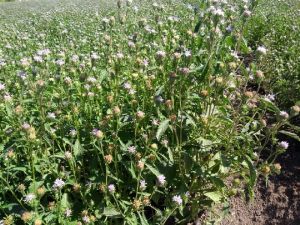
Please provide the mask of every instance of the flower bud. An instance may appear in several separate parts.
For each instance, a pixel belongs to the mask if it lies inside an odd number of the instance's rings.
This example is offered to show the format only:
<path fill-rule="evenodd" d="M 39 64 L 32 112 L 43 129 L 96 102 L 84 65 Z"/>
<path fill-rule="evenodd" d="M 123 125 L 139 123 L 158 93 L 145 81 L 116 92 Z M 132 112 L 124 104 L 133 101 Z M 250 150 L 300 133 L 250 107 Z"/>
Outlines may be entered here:
<path fill-rule="evenodd" d="M 107 164 L 111 164 L 111 163 L 113 160 L 112 154 L 111 156 L 110 154 L 105 156 L 104 155 L 104 159 Z"/>

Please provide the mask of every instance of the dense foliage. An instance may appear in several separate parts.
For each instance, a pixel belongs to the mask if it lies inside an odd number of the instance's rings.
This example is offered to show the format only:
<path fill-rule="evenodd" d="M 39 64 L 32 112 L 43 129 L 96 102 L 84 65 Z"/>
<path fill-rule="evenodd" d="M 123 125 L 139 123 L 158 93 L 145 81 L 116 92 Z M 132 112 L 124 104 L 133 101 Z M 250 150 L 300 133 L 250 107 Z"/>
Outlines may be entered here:
<path fill-rule="evenodd" d="M 256 5 L 256 1 L 191 1 L 191 5 L 184 1 L 121 1 L 108 3 L 90 0 L 85 2 L 75 1 L 66 2 L 54 1 L 45 2 L 12 3 L 1 6 L 0 15 L 0 169 L 0 224 L 135 224 L 185 224 L 193 220 L 203 210 L 209 209 L 216 204 L 225 204 L 228 198 L 239 193 L 248 198 L 253 197 L 253 190 L 258 176 L 280 172 L 280 165 L 275 163 L 276 157 L 288 148 L 288 142 L 276 140 L 278 130 L 293 137 L 293 133 L 281 130 L 288 125 L 288 120 L 299 113 L 299 106 L 294 106 L 289 112 L 281 111 L 274 103 L 274 96 L 261 88 L 266 78 L 263 61 L 272 54 L 264 45 L 257 45 L 255 49 L 249 47 L 243 34 Z M 249 55 L 257 60 L 249 60 Z"/>

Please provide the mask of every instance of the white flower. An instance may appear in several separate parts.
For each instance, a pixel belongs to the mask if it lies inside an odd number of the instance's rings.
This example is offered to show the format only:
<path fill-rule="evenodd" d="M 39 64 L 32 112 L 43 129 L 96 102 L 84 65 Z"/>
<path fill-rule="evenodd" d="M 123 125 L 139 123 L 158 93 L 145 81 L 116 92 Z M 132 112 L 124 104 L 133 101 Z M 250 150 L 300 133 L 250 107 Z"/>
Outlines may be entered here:
<path fill-rule="evenodd" d="M 70 217 L 72 214 L 72 210 L 67 208 L 64 213 L 66 217 Z"/>
<path fill-rule="evenodd" d="M 273 94 L 269 94 L 263 98 L 265 99 L 265 100 L 269 102 L 271 102 L 275 100 L 275 95 Z"/>
<path fill-rule="evenodd" d="M 61 66 L 65 64 L 65 61 L 62 59 L 57 60 L 56 63 L 55 61 L 56 65 Z"/>
<path fill-rule="evenodd" d="M 31 126 L 27 123 L 23 123 L 22 127 L 24 130 L 28 130 Z"/>
<path fill-rule="evenodd" d="M 79 56 L 77 55 L 73 55 L 71 59 L 73 62 L 78 62 L 79 60 Z"/>
<path fill-rule="evenodd" d="M 156 55 L 160 58 L 164 58 L 166 55 L 167 54 L 163 51 L 157 51 Z"/>
<path fill-rule="evenodd" d="M 191 51 L 190 50 L 186 50 L 184 53 L 185 58 L 186 57 L 190 57 L 191 55 Z"/>
<path fill-rule="evenodd" d="M 289 118 L 289 114 L 288 113 L 284 111 L 280 111 L 279 116 L 280 114 L 280 118 L 281 117 L 284 119 L 288 119 Z"/>
<path fill-rule="evenodd" d="M 158 187 L 159 186 L 164 186 L 166 183 L 166 179 L 165 181 L 166 177 L 164 175 L 161 175 L 157 176 Z"/>
<path fill-rule="evenodd" d="M 119 52 L 119 53 L 116 54 L 116 57 L 119 59 L 123 59 L 124 58 L 124 54 Z"/>
<path fill-rule="evenodd" d="M 33 57 L 34 61 L 42 63 L 40 62 L 43 62 L 43 58 L 40 56 L 38 55 L 36 55 Z"/>
<path fill-rule="evenodd" d="M 267 49 L 263 46 L 259 46 L 257 49 L 257 51 L 261 54 L 266 55 L 267 51 Z"/>
<path fill-rule="evenodd" d="M 281 141 L 278 145 L 279 145 L 279 147 L 286 150 L 289 146 L 289 143 L 285 141 Z"/>
<path fill-rule="evenodd" d="M 4 84 L 0 82 L 0 91 L 5 89 L 5 84 Z"/>
<path fill-rule="evenodd" d="M 249 10 L 245 10 L 243 13 L 243 15 L 247 17 L 251 16 L 251 11 Z"/>
<path fill-rule="evenodd" d="M 98 80 L 94 77 L 88 77 L 87 80 L 87 82 L 92 83 L 96 83 L 97 81 Z"/>
<path fill-rule="evenodd" d="M 127 149 L 130 154 L 134 154 L 136 151 L 136 147 L 134 146 L 129 146 Z"/>
<path fill-rule="evenodd" d="M 172 200 L 175 204 L 180 205 L 181 205 L 183 201 L 181 197 L 178 195 L 174 195 L 176 196 L 173 196 Z"/>
<path fill-rule="evenodd" d="M 86 223 L 90 223 L 90 218 L 87 216 L 83 216 L 82 219 L 83 222 Z"/>
<path fill-rule="evenodd" d="M 22 66 L 29 66 L 30 64 L 29 60 L 27 59 L 29 58 L 24 58 L 20 60 Z"/>
<path fill-rule="evenodd" d="M 95 60 L 99 59 L 100 58 L 96 53 L 92 53 L 91 58 Z"/>
<path fill-rule="evenodd" d="M 108 190 L 110 193 L 114 193 L 116 189 L 114 184 L 110 184 L 109 186 L 108 184 Z"/>
<path fill-rule="evenodd" d="M 136 90 L 132 89 L 130 89 L 128 93 L 131 95 L 134 95 L 136 92 Z"/>
<path fill-rule="evenodd" d="M 123 85 L 123 86 L 126 90 L 130 90 L 131 88 L 131 84 L 129 82 L 125 82 Z"/>
<path fill-rule="evenodd" d="M 69 133 L 71 135 L 69 136 L 75 137 L 77 135 L 77 131 L 75 129 L 71 129 Z"/>
<path fill-rule="evenodd" d="M 104 23 L 109 23 L 109 19 L 105 17 L 102 19 L 103 24 Z"/>
<path fill-rule="evenodd" d="M 30 193 L 26 195 L 24 199 L 24 202 L 29 203 L 30 203 L 36 198 L 35 194 L 31 193 Z"/>
<path fill-rule="evenodd" d="M 140 183 L 140 187 L 141 191 L 143 191 L 147 188 L 147 184 L 145 180 L 141 180 Z"/>
<path fill-rule="evenodd" d="M 4 100 L 7 102 L 11 101 L 12 100 L 12 96 L 8 93 L 7 92 L 4 96 Z"/>
<path fill-rule="evenodd" d="M 53 187 L 54 189 L 58 189 L 62 188 L 65 184 L 65 182 L 61 179 L 57 178 L 54 182 Z"/>
<path fill-rule="evenodd" d="M 53 112 L 48 112 L 47 117 L 47 118 L 51 119 L 55 119 L 56 117 L 55 113 Z"/>

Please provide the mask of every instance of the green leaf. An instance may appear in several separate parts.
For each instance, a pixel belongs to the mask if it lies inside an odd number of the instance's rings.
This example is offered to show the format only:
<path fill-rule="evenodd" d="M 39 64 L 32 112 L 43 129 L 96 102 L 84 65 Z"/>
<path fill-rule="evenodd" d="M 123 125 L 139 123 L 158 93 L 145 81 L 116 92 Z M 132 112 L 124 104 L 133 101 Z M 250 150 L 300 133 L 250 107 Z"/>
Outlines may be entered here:
<path fill-rule="evenodd" d="M 74 152 L 74 156 L 77 157 L 81 155 L 83 151 L 83 149 L 81 145 L 79 140 L 77 139 L 73 147 Z"/>
<path fill-rule="evenodd" d="M 141 225 L 149 225 L 149 222 L 148 224 L 147 219 L 143 213 L 142 215 L 139 211 L 138 214 L 140 219 Z"/>
<path fill-rule="evenodd" d="M 61 202 L 61 208 L 65 209 L 70 207 L 70 204 L 68 200 L 68 195 L 69 194 L 65 193 L 62 195 Z"/>
<path fill-rule="evenodd" d="M 254 166 L 251 159 L 250 160 L 249 156 L 245 155 L 245 161 L 249 169 L 249 175 L 250 175 L 249 179 L 249 183 L 248 187 L 249 195 L 251 199 L 254 197 L 254 191 L 253 189 L 255 185 L 257 178 L 257 174 Z"/>
<path fill-rule="evenodd" d="M 209 198 L 216 203 L 220 202 L 222 198 L 222 194 L 219 192 L 208 192 L 204 194 L 205 196 Z"/>
<path fill-rule="evenodd" d="M 162 122 L 160 124 L 157 131 L 156 136 L 157 140 L 160 140 L 161 136 L 165 133 L 169 125 L 170 120 L 168 119 L 167 119 Z"/>
<path fill-rule="evenodd" d="M 147 164 L 145 164 L 148 169 L 155 175 L 158 176 L 162 174 L 156 169 L 150 165 L 146 163 Z"/>
<path fill-rule="evenodd" d="M 290 137 L 300 142 L 300 138 L 297 134 L 287 131 L 282 130 L 278 132 L 281 133 Z"/>
<path fill-rule="evenodd" d="M 172 152 L 171 148 L 168 147 L 167 150 L 168 148 L 168 154 L 170 162 L 173 164 L 174 162 L 173 152 Z"/>
<path fill-rule="evenodd" d="M 105 207 L 103 213 L 104 216 L 109 217 L 120 217 L 122 215 L 118 210 L 113 207 Z"/>

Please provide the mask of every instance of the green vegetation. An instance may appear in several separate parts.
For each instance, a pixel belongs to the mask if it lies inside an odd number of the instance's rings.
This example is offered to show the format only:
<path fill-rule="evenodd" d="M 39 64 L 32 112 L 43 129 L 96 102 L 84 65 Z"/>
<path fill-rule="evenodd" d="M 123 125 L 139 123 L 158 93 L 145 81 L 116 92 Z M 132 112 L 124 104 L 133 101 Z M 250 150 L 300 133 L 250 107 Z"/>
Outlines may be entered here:
<path fill-rule="evenodd" d="M 285 152 L 289 146 L 289 142 L 276 138 L 279 132 L 299 140 L 293 130 L 300 129 L 288 121 L 299 115 L 300 107 L 294 104 L 298 98 L 296 92 L 299 88 L 299 57 L 297 41 L 299 34 L 290 30 L 299 30 L 296 8 L 290 15 L 280 10 L 291 23 L 283 23 L 283 19 L 267 14 L 273 7 L 254 1 L 197 1 L 165 0 L 158 3 L 150 1 L 68 1 L 53 0 L 4 3 L 0 6 L 0 224 L 45 224 L 49 225 L 106 224 L 143 225 L 186 224 L 194 220 L 201 211 L 207 211 L 216 206 L 226 209 L 228 199 L 237 194 L 251 199 L 254 195 L 254 187 L 259 176 L 267 177 L 280 172 L 280 165 L 276 163 L 277 156 Z M 210 225 L 214 221 L 202 221 Z M 286 111 L 279 109 L 278 102 Z M 293 90 L 288 90 L 287 86 L 293 86 Z M 293 3 L 275 3 L 284 5 Z M 268 22 L 273 25 L 265 27 Z"/>

